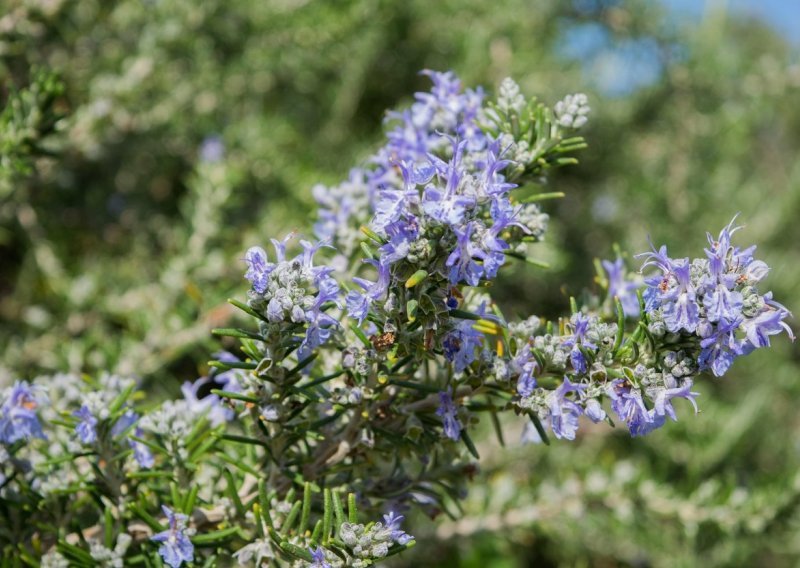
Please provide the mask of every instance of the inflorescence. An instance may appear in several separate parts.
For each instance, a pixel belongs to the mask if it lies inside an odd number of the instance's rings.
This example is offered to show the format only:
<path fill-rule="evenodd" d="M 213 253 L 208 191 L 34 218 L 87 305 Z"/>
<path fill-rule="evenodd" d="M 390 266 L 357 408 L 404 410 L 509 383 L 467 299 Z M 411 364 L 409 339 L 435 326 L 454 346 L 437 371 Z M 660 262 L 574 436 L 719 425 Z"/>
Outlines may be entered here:
<path fill-rule="evenodd" d="M 297 256 L 288 256 L 294 235 L 274 242 L 274 259 L 259 245 L 246 251 L 247 302 L 231 301 L 255 322 L 254 329 L 220 329 L 215 333 L 239 339 L 237 354 L 219 354 L 208 376 L 183 387 L 184 398 L 152 408 L 138 405 L 136 382 L 109 375 L 94 381 L 64 375 L 51 382 L 50 403 L 42 387 L 20 382 L 3 392 L 0 407 L 0 496 L 31 506 L 68 494 L 86 514 L 95 498 L 97 531 L 68 528 L 44 543 L 46 565 L 102 560 L 116 566 L 127 553 L 153 557 L 174 568 L 227 546 L 241 563 L 267 564 L 278 558 L 316 567 L 368 566 L 415 544 L 401 526 L 402 512 L 415 508 L 434 516 L 463 495 L 479 454 L 469 435 L 472 425 L 487 414 L 500 430 L 499 415 L 513 413 L 525 419 L 524 441 L 574 440 L 583 417 L 594 423 L 623 421 L 633 436 L 646 434 L 677 418 L 675 403 L 682 398 L 697 411 L 695 380 L 704 370 L 721 377 L 736 358 L 768 345 L 772 336 L 785 331 L 793 340 L 788 310 L 758 289 L 768 272 L 767 265 L 730 241 L 739 228 L 730 223 L 697 259 L 672 259 L 664 246 L 642 255 L 644 276 L 628 273 L 623 259 L 602 262 L 604 294 L 554 322 L 535 317 L 510 322 L 486 292 L 509 262 L 540 263 L 528 254 L 546 235 L 548 217 L 539 204 L 560 194 L 539 191 L 548 169 L 575 163 L 572 153 L 586 146 L 576 131 L 587 124 L 590 109 L 585 94 L 568 95 L 551 108 L 524 97 L 512 79 L 504 80 L 494 101 L 481 90 L 464 90 L 453 73 L 425 72 L 434 84 L 430 92 L 417 94 L 409 109 L 389 114 L 386 144 L 339 186 L 313 188 L 319 207 L 315 241 L 300 240 Z M 222 161 L 225 153 L 209 144 L 202 152 Z M 364 511 L 383 521 L 360 524 L 358 510 Z"/>

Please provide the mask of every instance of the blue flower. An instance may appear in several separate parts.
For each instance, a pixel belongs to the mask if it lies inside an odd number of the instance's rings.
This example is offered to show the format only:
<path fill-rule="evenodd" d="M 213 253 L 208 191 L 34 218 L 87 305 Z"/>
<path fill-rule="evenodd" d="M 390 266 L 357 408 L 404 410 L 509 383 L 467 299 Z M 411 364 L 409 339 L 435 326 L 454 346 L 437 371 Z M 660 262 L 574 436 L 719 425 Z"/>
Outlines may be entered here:
<path fill-rule="evenodd" d="M 324 550 L 320 547 L 315 548 L 317 549 L 308 548 L 312 558 L 312 561 L 308 568 L 331 568 L 331 566 L 326 560 Z"/>
<path fill-rule="evenodd" d="M 436 414 L 441 417 L 443 421 L 444 433 L 448 438 L 455 441 L 459 440 L 462 426 L 457 416 L 457 409 L 449 393 L 445 392 L 439 392 L 440 403 L 437 409 Z"/>
<path fill-rule="evenodd" d="M 399 221 L 386 226 L 385 231 L 389 239 L 388 243 L 380 247 L 379 251 L 381 254 L 381 262 L 391 264 L 395 263 L 407 257 L 410 251 L 411 244 L 419 236 L 419 228 L 416 222 L 404 221 Z"/>
<path fill-rule="evenodd" d="M 514 162 L 511 160 L 505 159 L 501 159 L 500 140 L 498 139 L 491 142 L 487 148 L 487 158 L 480 176 L 480 181 L 484 194 L 491 197 L 495 197 L 503 195 L 517 187 L 517 184 L 507 182 L 505 178 L 500 172 Z"/>
<path fill-rule="evenodd" d="M 588 366 L 585 356 L 580 348 L 597 350 L 597 345 L 592 342 L 586 337 L 590 325 L 595 319 L 578 312 L 571 317 L 571 323 L 573 330 L 573 334 L 565 339 L 562 344 L 565 347 L 571 347 L 570 359 L 573 369 L 578 373 L 582 374 L 587 372 Z"/>
<path fill-rule="evenodd" d="M 587 399 L 584 404 L 584 413 L 593 423 L 598 423 L 606 419 L 607 415 L 605 411 L 598 400 L 593 398 Z"/>
<path fill-rule="evenodd" d="M 144 444 L 128 437 L 127 441 L 134 454 L 134 458 L 142 468 L 148 469 L 154 466 L 154 457 L 150 449 Z M 128 409 L 123 415 L 118 418 L 111 430 L 111 435 L 115 437 L 119 436 L 128 431 L 140 418 L 138 414 L 132 410 Z M 142 437 L 143 433 L 142 428 L 136 427 L 133 432 L 133 436 L 138 438 Z"/>
<path fill-rule="evenodd" d="M 611 400 L 611 407 L 621 420 L 626 421 L 632 436 L 644 435 L 652 430 L 654 419 L 645 405 L 639 388 L 633 388 L 629 382 L 623 379 L 616 379 L 607 386 L 606 391 Z"/>
<path fill-rule="evenodd" d="M 398 221 L 406 216 L 411 215 L 411 209 L 420 203 L 419 194 L 416 189 L 386 189 L 377 196 L 375 202 L 375 213 L 371 223 L 372 227 L 378 231 L 386 231 L 388 225 Z"/>
<path fill-rule="evenodd" d="M 467 224 L 463 231 L 454 227 L 453 231 L 457 237 L 457 244 L 455 248 L 448 257 L 445 264 L 449 269 L 449 282 L 454 285 L 463 281 L 471 286 L 478 286 L 482 272 L 482 267 L 473 259 L 473 255 L 479 258 L 483 255 L 471 241 L 471 237 L 476 222 L 472 221 Z"/>
<path fill-rule="evenodd" d="M 359 292 L 354 290 L 349 292 L 346 298 L 346 304 L 349 316 L 358 320 L 360 325 L 366 317 L 372 304 L 377 301 L 384 298 L 388 291 L 391 276 L 389 264 L 385 262 L 366 261 L 376 267 L 378 271 L 378 277 L 377 281 L 373 282 L 357 277 L 352 280 L 365 291 Z"/>
<path fill-rule="evenodd" d="M 547 405 L 549 412 L 549 418 L 551 429 L 557 439 L 563 439 L 574 440 L 579 423 L 579 417 L 582 413 L 582 408 L 573 400 L 566 398 L 566 395 L 573 392 L 581 392 L 586 386 L 570 382 L 569 378 L 565 376 L 561 385 L 554 391 L 549 394 L 547 400 Z"/>
<path fill-rule="evenodd" d="M 698 360 L 701 370 L 710 368 L 715 376 L 719 377 L 725 374 L 737 356 L 744 354 L 741 343 L 736 337 L 736 332 L 742 322 L 741 317 L 731 321 L 725 320 L 719 321 L 716 327 L 708 337 L 702 339 L 700 343 L 702 350 Z"/>
<path fill-rule="evenodd" d="M 518 352 L 512 362 L 514 368 L 519 374 L 516 387 L 517 392 L 521 397 L 526 398 L 532 395 L 537 385 L 536 379 L 533 375 L 538 366 L 538 364 L 532 355 L 530 345 L 526 343 Z"/>
<path fill-rule="evenodd" d="M 134 458 L 140 466 L 145 469 L 149 469 L 153 467 L 155 460 L 153 454 L 149 447 L 142 443 L 129 438 L 128 441 L 129 446 L 133 449 L 134 454 Z M 138 427 L 134 431 L 134 435 L 138 438 L 143 437 L 143 430 Z"/>
<path fill-rule="evenodd" d="M 164 562 L 172 568 L 179 568 L 183 562 L 191 562 L 193 559 L 194 546 L 185 533 L 188 518 L 185 514 L 174 513 L 169 507 L 162 505 L 162 509 L 168 520 L 169 525 L 168 529 L 151 537 L 152 541 L 164 543 L 160 546 L 158 551 Z"/>
<path fill-rule="evenodd" d="M 383 516 L 384 524 L 391 532 L 391 537 L 394 542 L 401 545 L 405 545 L 415 538 L 400 528 L 400 524 L 404 520 L 404 516 L 395 514 L 393 510 Z"/>
<path fill-rule="evenodd" d="M 482 346 L 483 338 L 483 334 L 473 328 L 473 322 L 470 320 L 461 320 L 454 329 L 448 332 L 444 337 L 442 342 L 445 357 L 448 361 L 453 362 L 455 371 L 459 373 L 463 372 L 476 358 L 476 349 Z"/>
<path fill-rule="evenodd" d="M 791 315 L 789 311 L 778 303 L 771 300 L 771 293 L 765 295 L 766 309 L 754 318 L 747 319 L 742 326 L 745 332 L 748 341 L 753 348 L 770 347 L 769 336 L 777 334 L 785 330 L 793 342 L 795 340 L 794 335 L 791 329 L 783 320 Z"/>
<path fill-rule="evenodd" d="M 244 277 L 251 282 L 254 290 L 259 294 L 263 294 L 266 290 L 270 273 L 274 270 L 274 264 L 268 262 L 266 253 L 262 247 L 254 246 L 248 249 L 245 256 L 245 261 L 248 265 L 248 269 Z"/>
<path fill-rule="evenodd" d="M 467 210 L 472 208 L 475 204 L 474 198 L 454 194 L 443 191 L 433 186 L 428 186 L 425 190 L 423 196 L 423 210 L 429 217 L 443 224 L 453 226 L 460 224 L 464 220 Z"/>
<path fill-rule="evenodd" d="M 619 298 L 625 316 L 630 317 L 636 316 L 639 312 L 639 305 L 636 291 L 640 286 L 637 282 L 627 279 L 624 261 L 619 257 L 613 262 L 606 260 L 602 261 L 602 265 L 607 274 L 608 284 L 608 293 L 610 297 L 615 297 Z"/>
<path fill-rule="evenodd" d="M 73 416 L 80 419 L 79 423 L 76 425 L 75 430 L 79 438 L 83 444 L 93 444 L 97 439 L 96 426 L 98 422 L 86 405 L 82 405 L 78 411 L 73 412 Z"/>
<path fill-rule="evenodd" d="M 39 402 L 34 394 L 33 390 L 26 381 L 17 381 L 6 393 L 5 399 L 0 407 L 0 443 L 11 444 L 22 439 L 29 439 L 35 437 L 46 439 L 36 413 Z"/>
<path fill-rule="evenodd" d="M 215 163 L 220 161 L 224 158 L 225 152 L 225 146 L 223 141 L 219 135 L 213 135 L 204 139 L 201 145 L 199 153 L 201 161 L 208 163 Z"/>
<path fill-rule="evenodd" d="M 665 324 L 670 332 L 677 332 L 683 329 L 691 333 L 695 331 L 699 322 L 699 307 L 696 302 L 696 293 L 690 277 L 690 264 L 687 258 L 680 261 L 675 262 L 671 273 L 674 278 L 674 284 L 665 292 L 661 296 Z"/>
<path fill-rule="evenodd" d="M 668 388 L 662 388 L 657 391 L 653 397 L 654 401 L 654 407 L 651 411 L 655 418 L 669 416 L 673 421 L 677 421 L 677 417 L 671 401 L 675 398 L 684 398 L 691 403 L 696 413 L 699 412 L 695 399 L 700 394 L 691 391 L 693 384 L 692 379 L 685 379 L 682 385 L 678 387 Z"/>

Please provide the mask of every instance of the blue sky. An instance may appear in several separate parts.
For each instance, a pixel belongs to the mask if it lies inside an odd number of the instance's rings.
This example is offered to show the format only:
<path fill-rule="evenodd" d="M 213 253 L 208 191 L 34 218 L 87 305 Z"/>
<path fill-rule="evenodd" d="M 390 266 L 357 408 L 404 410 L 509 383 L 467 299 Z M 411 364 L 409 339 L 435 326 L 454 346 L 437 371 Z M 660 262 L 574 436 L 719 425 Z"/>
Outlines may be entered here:
<path fill-rule="evenodd" d="M 723 8 L 736 13 L 751 15 L 768 23 L 774 27 L 780 32 L 795 46 L 800 47 L 800 1 L 796 0 L 661 0 L 667 6 L 677 15 L 699 18 L 703 15 L 708 6 Z"/>
<path fill-rule="evenodd" d="M 622 96 L 655 82 L 663 71 L 655 42 L 645 39 L 619 41 L 613 44 L 607 30 L 599 24 L 586 23 L 573 26 L 564 31 L 560 49 L 567 56 L 583 62 L 585 71 L 595 85 L 608 96 Z M 759 19 L 774 27 L 800 52 L 800 0 L 661 0 L 676 20 L 700 21 L 709 10 L 725 10 Z"/>

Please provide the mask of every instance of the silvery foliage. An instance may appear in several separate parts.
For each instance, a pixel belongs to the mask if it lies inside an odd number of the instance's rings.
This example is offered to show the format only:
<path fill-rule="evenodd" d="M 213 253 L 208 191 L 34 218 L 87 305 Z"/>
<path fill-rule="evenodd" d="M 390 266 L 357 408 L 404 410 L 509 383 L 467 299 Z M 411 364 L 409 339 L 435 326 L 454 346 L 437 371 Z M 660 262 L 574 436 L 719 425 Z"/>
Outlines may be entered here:
<path fill-rule="evenodd" d="M 622 259 L 604 262 L 598 278 L 606 292 L 579 305 L 572 299 L 570 314 L 551 322 L 536 316 L 510 322 L 487 292 L 506 265 L 519 261 L 542 264 L 529 254 L 546 233 L 548 218 L 540 203 L 560 195 L 539 190 L 550 168 L 576 163 L 570 154 L 586 146 L 574 131 L 587 125 L 589 109 L 586 95 L 569 95 L 552 108 L 525 98 L 514 81 L 504 80 L 494 102 L 481 90 L 464 90 L 453 73 L 426 72 L 434 84 L 430 92 L 418 93 L 409 109 L 389 114 L 386 144 L 339 186 L 312 190 L 320 206 L 314 239 L 273 240 L 273 253 L 256 244 L 245 254 L 243 272 L 251 287 L 245 301 L 231 300 L 253 323 L 245 328 L 215 329 L 217 336 L 230 337 L 229 352 L 217 354 L 208 375 L 183 387 L 183 398 L 154 404 L 134 379 L 108 375 L 96 378 L 67 375 L 14 383 L 0 399 L 0 495 L 5 503 L 0 545 L 4 552 L 49 566 L 118 566 L 129 561 L 177 566 L 232 558 L 243 565 L 369 566 L 415 545 L 414 537 L 403 530 L 404 511 L 436 516 L 463 498 L 480 456 L 469 432 L 487 414 L 503 442 L 500 414 L 523 422 L 523 441 L 549 443 L 551 438 L 574 440 L 584 423 L 624 422 L 633 436 L 646 434 L 677 418 L 677 401 L 698 409 L 693 383 L 706 368 L 719 377 L 736 358 L 770 345 L 770 337 L 785 331 L 792 339 L 787 310 L 759 288 L 768 266 L 732 243 L 733 222 L 714 238 L 700 259 L 672 259 L 662 247 L 644 255 L 647 277 L 629 274 Z M 202 151 L 207 159 L 224 160 L 224 148 L 211 139 Z"/>

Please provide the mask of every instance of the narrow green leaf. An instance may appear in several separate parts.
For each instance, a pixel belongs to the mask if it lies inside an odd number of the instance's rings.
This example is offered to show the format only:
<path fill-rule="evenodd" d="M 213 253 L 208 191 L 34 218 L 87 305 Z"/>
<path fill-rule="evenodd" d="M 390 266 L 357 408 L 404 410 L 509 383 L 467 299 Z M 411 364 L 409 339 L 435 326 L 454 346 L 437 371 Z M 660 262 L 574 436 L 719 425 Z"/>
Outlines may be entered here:
<path fill-rule="evenodd" d="M 109 407 L 109 413 L 112 417 L 118 412 L 127 401 L 132 393 L 136 386 L 135 382 L 133 382 L 113 400 Z"/>
<path fill-rule="evenodd" d="M 333 512 L 331 489 L 325 487 L 323 495 L 323 518 L 322 539 L 322 543 L 325 544 L 329 541 L 331 533 Z"/>
<path fill-rule="evenodd" d="M 197 535 L 191 538 L 192 543 L 199 546 L 214 545 L 218 544 L 232 536 L 236 535 L 240 530 L 238 526 L 233 526 L 225 529 Z"/>
<path fill-rule="evenodd" d="M 501 425 L 498 417 L 497 412 L 493 411 L 489 414 L 491 414 L 492 423 L 499 443 L 501 447 L 505 447 L 505 443 Z"/>
<path fill-rule="evenodd" d="M 411 389 L 427 393 L 436 393 L 441 392 L 439 388 L 419 383 L 409 381 L 405 381 L 397 379 L 390 379 L 389 384 Z"/>
<path fill-rule="evenodd" d="M 362 233 L 363 233 L 368 237 L 374 241 L 382 245 L 388 242 L 385 238 L 379 235 L 366 226 L 362 226 L 360 229 Z"/>
<path fill-rule="evenodd" d="M 358 522 L 358 515 L 356 501 L 356 497 L 354 493 L 350 493 L 348 496 L 348 518 L 349 522 L 354 524 Z"/>
<path fill-rule="evenodd" d="M 155 533 L 161 532 L 166 528 L 137 503 L 133 503 L 128 506 L 135 516 L 137 517 L 150 527 Z"/>
<path fill-rule="evenodd" d="M 263 446 L 267 445 L 263 441 L 253 438 L 238 435 L 230 434 L 222 434 L 218 436 L 218 437 L 224 440 L 238 443 L 254 445 Z"/>
<path fill-rule="evenodd" d="M 345 516 L 343 507 L 341 499 L 337 490 L 332 493 L 333 511 L 337 527 L 345 522 Z"/>
<path fill-rule="evenodd" d="M 283 535 L 288 537 L 291 530 L 297 518 L 300 513 L 302 505 L 301 501 L 295 501 L 295 502 L 286 518 L 285 522 L 281 528 L 281 531 Z"/>
<path fill-rule="evenodd" d="M 467 432 L 466 428 L 461 429 L 461 438 L 470 453 L 475 459 L 479 460 L 480 458 L 478 451 L 470 437 Z"/>
<path fill-rule="evenodd" d="M 458 309 L 449 309 L 449 315 L 454 318 L 470 320 L 475 321 L 481 320 L 482 316 L 466 311 Z"/>
<path fill-rule="evenodd" d="M 526 256 L 523 254 L 512 251 L 505 251 L 504 254 L 511 257 L 525 262 L 539 268 L 548 269 L 550 268 L 550 264 L 546 262 L 537 260 Z"/>
<path fill-rule="evenodd" d="M 302 536 L 306 532 L 310 516 L 311 506 L 311 487 L 309 482 L 305 482 L 304 487 L 302 511 L 298 534 Z"/>
<path fill-rule="evenodd" d="M 312 362 L 318 357 L 318 353 L 313 353 L 313 354 L 299 361 L 297 365 L 287 372 L 286 377 L 290 377 L 298 373 Z"/>
<path fill-rule="evenodd" d="M 615 337 L 615 341 L 612 353 L 615 357 L 621 347 L 624 335 L 624 330 L 625 316 L 623 307 L 618 296 L 614 296 L 615 307 L 617 314 L 617 321 L 618 329 Z"/>
<path fill-rule="evenodd" d="M 549 446 L 550 444 L 549 438 L 542 424 L 538 417 L 534 412 L 530 412 L 529 416 L 535 427 L 539 435 L 544 443 Z"/>
<path fill-rule="evenodd" d="M 362 251 L 367 259 L 376 259 L 377 255 L 373 249 L 365 242 L 361 242 L 360 247 Z"/>
<path fill-rule="evenodd" d="M 239 393 L 229 391 L 225 391 L 217 389 L 212 389 L 211 393 L 223 398 L 225 398 L 247 402 L 257 404 L 261 402 L 261 400 L 255 397 L 250 396 Z"/>
<path fill-rule="evenodd" d="M 312 543 L 319 544 L 321 535 L 323 530 L 323 522 L 320 518 L 316 523 L 312 532 L 311 539 Z"/>
<path fill-rule="evenodd" d="M 257 364 L 253 362 L 233 361 L 229 362 L 212 360 L 208 362 L 208 366 L 224 370 L 233 369 L 253 370 L 257 368 Z"/>
<path fill-rule="evenodd" d="M 267 493 L 265 482 L 263 479 L 259 479 L 258 484 L 259 501 L 262 518 L 268 527 L 274 530 L 274 525 L 271 517 L 270 510 L 271 506 L 269 497 Z"/>
<path fill-rule="evenodd" d="M 244 516 L 246 510 L 238 494 L 238 492 L 233 475 L 227 468 L 223 468 L 222 473 L 226 480 L 226 490 L 229 497 L 234 505 L 237 512 L 240 516 Z"/>
<path fill-rule="evenodd" d="M 283 550 L 287 553 L 295 557 L 310 563 L 314 560 L 311 555 L 308 551 L 293 544 L 288 541 L 282 541 L 279 546 Z"/>
<path fill-rule="evenodd" d="M 259 341 L 263 341 L 263 337 L 256 333 L 240 329 L 232 328 L 216 328 L 211 331 L 213 335 L 230 337 L 248 339 Z"/>
<path fill-rule="evenodd" d="M 532 195 L 520 200 L 520 203 L 527 204 L 545 200 L 562 198 L 565 197 L 565 193 L 561 192 L 546 192 Z"/>
<path fill-rule="evenodd" d="M 185 514 L 191 516 L 194 509 L 200 485 L 195 483 L 192 487 L 183 503 L 182 509 Z"/>
<path fill-rule="evenodd" d="M 104 511 L 104 529 L 105 547 L 109 549 L 113 549 L 114 545 L 113 534 L 113 529 L 114 529 L 112 512 L 111 507 L 106 507 Z"/>
<path fill-rule="evenodd" d="M 239 300 L 228 298 L 227 302 L 248 314 L 249 315 L 263 321 L 268 321 L 266 317 L 242 302 L 238 301 Z"/>
<path fill-rule="evenodd" d="M 360 341 L 367 347 L 372 349 L 372 345 L 365 333 L 355 323 L 351 323 L 349 327 Z"/>

